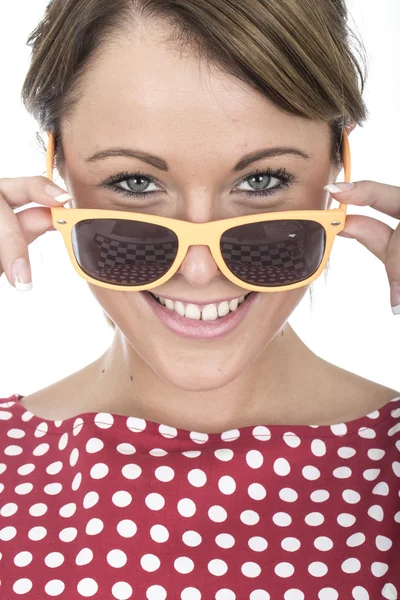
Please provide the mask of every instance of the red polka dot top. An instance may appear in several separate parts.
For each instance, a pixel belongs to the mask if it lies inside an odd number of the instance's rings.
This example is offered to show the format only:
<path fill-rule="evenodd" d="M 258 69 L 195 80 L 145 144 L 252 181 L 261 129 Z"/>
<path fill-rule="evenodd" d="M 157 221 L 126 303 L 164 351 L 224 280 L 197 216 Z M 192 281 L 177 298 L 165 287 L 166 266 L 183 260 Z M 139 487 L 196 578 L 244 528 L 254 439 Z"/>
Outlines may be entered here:
<path fill-rule="evenodd" d="M 400 600 L 400 397 L 367 415 L 349 422 L 323 426 L 308 425 L 292 426 L 262 424 L 209 435 L 110 413 L 85 413 L 59 422 L 36 417 L 21 405 L 19 395 L 0 400 L 0 599 L 44 600 L 48 598 L 110 600 Z"/>

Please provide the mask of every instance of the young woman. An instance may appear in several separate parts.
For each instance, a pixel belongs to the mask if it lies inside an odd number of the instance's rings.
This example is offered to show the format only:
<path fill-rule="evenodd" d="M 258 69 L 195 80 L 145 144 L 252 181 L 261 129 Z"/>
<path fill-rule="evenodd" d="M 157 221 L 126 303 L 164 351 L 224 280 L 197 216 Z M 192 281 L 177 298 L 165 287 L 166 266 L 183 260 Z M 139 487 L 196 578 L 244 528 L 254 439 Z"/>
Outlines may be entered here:
<path fill-rule="evenodd" d="M 1 429 L 0 578 L 3 598 L 198 600 L 397 599 L 400 593 L 400 394 L 322 360 L 302 342 L 286 321 L 325 265 L 334 239 L 343 229 L 383 261 L 391 284 L 393 313 L 400 313 L 400 232 L 369 216 L 345 216 L 346 204 L 368 205 L 400 219 L 400 189 L 370 181 L 334 183 L 342 167 L 350 178 L 349 133 L 368 116 L 362 97 L 364 74 L 350 47 L 346 8 L 343 0 L 113 0 L 53 0 L 31 37 L 32 61 L 23 89 L 24 103 L 48 135 L 48 176 L 0 180 L 0 262 L 6 278 L 20 290 L 31 288 L 27 245 L 53 226 L 62 232 L 76 271 L 85 279 L 116 330 L 111 347 L 98 360 L 56 384 L 25 397 L 16 394 L 0 404 Z M 66 191 L 52 184 L 53 151 Z M 33 201 L 41 206 L 15 214 L 12 210 Z M 340 210 L 330 210 L 332 197 L 340 202 Z"/>

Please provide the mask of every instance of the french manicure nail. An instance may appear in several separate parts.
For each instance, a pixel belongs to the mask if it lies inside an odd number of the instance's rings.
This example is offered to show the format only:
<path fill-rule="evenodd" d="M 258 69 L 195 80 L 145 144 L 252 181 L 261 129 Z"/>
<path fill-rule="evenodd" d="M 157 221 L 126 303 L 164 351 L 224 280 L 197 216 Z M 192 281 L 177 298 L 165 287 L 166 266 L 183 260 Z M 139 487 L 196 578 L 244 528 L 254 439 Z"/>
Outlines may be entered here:
<path fill-rule="evenodd" d="M 400 314 L 400 283 L 396 281 L 393 281 L 391 285 L 391 299 L 392 311 L 394 315 L 396 315 Z"/>
<path fill-rule="evenodd" d="M 347 192 L 352 190 L 355 188 L 355 184 L 353 183 L 348 182 L 345 182 L 341 183 L 329 184 L 324 187 L 324 189 L 331 193 L 335 193 Z"/>
<path fill-rule="evenodd" d="M 46 185 L 44 188 L 45 193 L 55 200 L 61 204 L 63 204 L 69 201 L 70 200 L 72 200 L 72 196 L 68 193 L 64 191 L 60 188 L 56 186 L 50 185 Z"/>
<path fill-rule="evenodd" d="M 30 268 L 25 258 L 20 258 L 15 260 L 12 266 L 11 272 L 12 278 L 14 282 L 15 288 L 19 291 L 29 291 L 32 289 L 32 285 Z"/>

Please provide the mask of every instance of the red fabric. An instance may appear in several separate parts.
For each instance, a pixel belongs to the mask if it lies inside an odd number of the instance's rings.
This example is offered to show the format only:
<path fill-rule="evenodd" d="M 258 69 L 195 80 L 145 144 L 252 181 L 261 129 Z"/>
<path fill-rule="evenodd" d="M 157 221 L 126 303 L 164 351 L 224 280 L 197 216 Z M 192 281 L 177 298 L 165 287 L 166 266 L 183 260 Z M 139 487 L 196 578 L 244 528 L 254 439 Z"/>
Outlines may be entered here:
<path fill-rule="evenodd" d="M 208 436 L 109 413 L 87 413 L 57 423 L 38 418 L 23 408 L 17 395 L 0 402 L 0 550 L 0 597 L 5 600 L 46 598 L 112 600 L 215 600 L 357 600 L 400 599 L 400 396 L 368 415 L 345 424 L 330 426 L 256 426 Z"/>

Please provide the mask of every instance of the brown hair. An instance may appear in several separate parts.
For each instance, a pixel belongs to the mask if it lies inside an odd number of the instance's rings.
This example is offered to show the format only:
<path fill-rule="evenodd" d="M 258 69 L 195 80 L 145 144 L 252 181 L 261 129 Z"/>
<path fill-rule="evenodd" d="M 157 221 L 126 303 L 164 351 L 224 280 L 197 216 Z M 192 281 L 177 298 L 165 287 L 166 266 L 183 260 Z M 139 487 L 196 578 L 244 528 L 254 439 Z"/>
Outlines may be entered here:
<path fill-rule="evenodd" d="M 54 132 L 56 145 L 55 165 L 62 168 L 64 157 L 60 134 L 60 121 L 70 115 L 79 99 L 85 74 L 107 43 L 119 36 L 133 35 L 139 20 L 163 21 L 173 26 L 168 41 L 238 78 L 265 96 L 285 113 L 328 123 L 331 128 L 331 154 L 333 166 L 341 168 L 340 149 L 342 128 L 351 123 L 362 125 L 369 115 L 362 98 L 367 74 L 366 53 L 361 40 L 355 36 L 348 24 L 348 14 L 345 0 L 70 0 L 51 0 L 48 5 L 44 17 L 28 38 L 27 44 L 32 47 L 32 60 L 22 88 L 22 100 L 26 108 L 37 120 L 42 130 Z"/>

